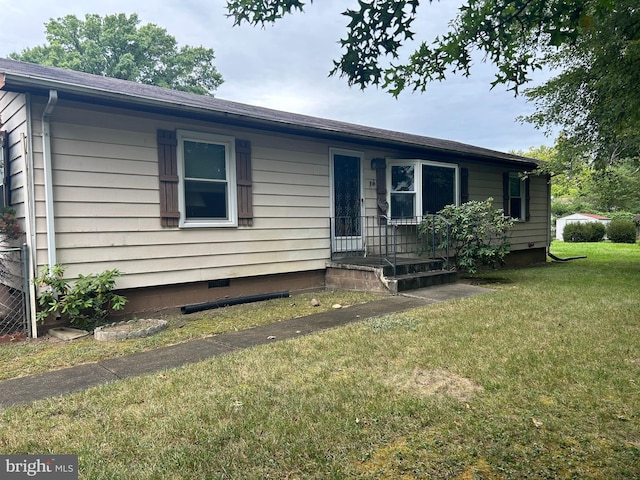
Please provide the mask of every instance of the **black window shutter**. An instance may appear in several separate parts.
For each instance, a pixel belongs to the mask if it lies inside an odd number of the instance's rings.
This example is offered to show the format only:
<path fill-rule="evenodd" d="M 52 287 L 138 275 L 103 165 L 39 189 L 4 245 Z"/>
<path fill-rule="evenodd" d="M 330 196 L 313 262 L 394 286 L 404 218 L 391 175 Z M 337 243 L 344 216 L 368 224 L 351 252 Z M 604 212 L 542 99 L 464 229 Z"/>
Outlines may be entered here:
<path fill-rule="evenodd" d="M 469 201 L 469 173 L 468 168 L 464 167 L 460 169 L 460 181 L 461 197 L 460 199 L 462 204 Z"/>
<path fill-rule="evenodd" d="M 236 152 L 236 174 L 238 205 L 238 222 L 240 226 L 253 226 L 252 194 L 252 175 L 251 152 L 251 145 L 250 141 L 237 139 L 235 148 Z"/>
<path fill-rule="evenodd" d="M 0 189 L 1 189 L 0 202 L 2 202 L 2 207 L 7 207 L 11 206 L 11 178 L 8 142 L 8 135 L 6 131 L 0 131 L 0 160 L 2 163 L 2 167 L 4 175 Z"/>
<path fill-rule="evenodd" d="M 178 227 L 180 218 L 178 198 L 178 187 L 179 179 L 177 171 L 177 141 L 175 131 L 163 130 L 158 129 L 157 133 L 159 178 L 160 210 L 161 226 L 168 228 Z"/>
<path fill-rule="evenodd" d="M 510 216 L 509 199 L 509 172 L 503 172 L 503 212 L 505 216 Z"/>
<path fill-rule="evenodd" d="M 528 221 L 530 220 L 530 177 L 527 177 L 525 180 L 525 220 Z"/>

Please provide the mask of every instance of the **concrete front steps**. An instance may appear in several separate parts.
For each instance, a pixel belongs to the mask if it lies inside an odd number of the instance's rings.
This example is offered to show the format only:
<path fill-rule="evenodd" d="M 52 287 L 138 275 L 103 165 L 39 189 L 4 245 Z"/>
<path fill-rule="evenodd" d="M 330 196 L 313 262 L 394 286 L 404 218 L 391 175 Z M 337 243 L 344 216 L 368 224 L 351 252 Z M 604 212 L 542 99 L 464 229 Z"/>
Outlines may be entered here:
<path fill-rule="evenodd" d="M 443 261 L 439 260 L 423 260 L 410 263 L 402 263 L 396 266 L 395 276 L 391 266 L 383 268 L 384 275 L 387 280 L 387 287 L 391 294 L 397 294 L 402 292 L 455 282 L 457 278 L 456 272 L 443 269 Z"/>
<path fill-rule="evenodd" d="M 367 259 L 350 258 L 336 260 L 327 264 L 326 283 L 327 288 L 345 289 L 367 291 L 377 291 L 396 295 L 402 292 L 455 282 L 457 278 L 456 272 L 443 270 L 443 260 L 426 260 L 411 258 L 399 260 L 394 273 L 394 268 L 390 265 L 380 265 Z"/>

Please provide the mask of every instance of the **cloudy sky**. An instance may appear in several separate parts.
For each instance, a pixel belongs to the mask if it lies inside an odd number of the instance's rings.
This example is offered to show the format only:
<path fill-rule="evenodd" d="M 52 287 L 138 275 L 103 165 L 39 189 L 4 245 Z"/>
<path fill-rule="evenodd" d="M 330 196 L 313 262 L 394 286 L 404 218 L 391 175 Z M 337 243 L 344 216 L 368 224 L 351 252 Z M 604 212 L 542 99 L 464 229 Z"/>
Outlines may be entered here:
<path fill-rule="evenodd" d="M 452 77 L 445 82 L 431 85 L 425 93 L 403 93 L 397 100 L 383 90 L 350 88 L 343 79 L 328 76 L 333 60 L 338 58 L 340 51 L 338 41 L 345 33 L 346 18 L 339 14 L 354 0 L 317 0 L 307 7 L 305 14 L 296 14 L 264 29 L 247 25 L 233 28 L 231 19 L 226 17 L 226 0 L 105 0 L 98 2 L 83 0 L 66 0 L 62 2 L 47 0 L 0 1 L 3 22 L 0 31 L 0 56 L 45 43 L 44 24 L 50 19 L 72 14 L 82 18 L 86 14 L 138 13 L 142 24 L 153 23 L 167 30 L 181 45 L 202 46 L 215 49 L 217 67 L 226 81 L 215 94 L 218 98 L 326 118 L 457 141 L 502 151 L 524 149 L 554 142 L 532 126 L 518 123 L 515 117 L 531 112 L 532 107 L 503 88 L 489 89 L 493 75 L 491 66 L 477 62 L 470 78 Z M 416 27 L 416 40 L 432 40 L 435 35 L 444 31 L 457 10 L 458 2 L 446 0 L 430 4 L 425 1 Z"/>

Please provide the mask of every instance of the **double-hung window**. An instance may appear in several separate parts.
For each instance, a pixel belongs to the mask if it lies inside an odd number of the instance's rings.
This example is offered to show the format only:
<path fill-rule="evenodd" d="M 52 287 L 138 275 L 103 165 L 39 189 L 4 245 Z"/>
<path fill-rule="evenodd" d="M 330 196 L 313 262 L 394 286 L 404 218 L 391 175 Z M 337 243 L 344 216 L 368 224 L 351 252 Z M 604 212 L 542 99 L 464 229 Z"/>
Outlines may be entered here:
<path fill-rule="evenodd" d="M 416 164 L 398 164 L 396 165 L 391 165 L 391 179 L 390 198 L 391 218 L 410 218 L 416 216 L 416 203 L 417 187 L 415 175 Z"/>
<path fill-rule="evenodd" d="M 390 214 L 392 219 L 415 218 L 430 214 L 435 214 L 447 205 L 458 203 L 459 193 L 458 167 L 454 165 L 420 160 L 395 160 L 390 162 L 389 188 L 390 196 Z"/>
<path fill-rule="evenodd" d="M 177 149 L 179 181 L 179 206 L 181 226 L 237 226 L 237 205 L 235 159 L 235 141 L 233 137 L 196 132 L 177 130 Z"/>
<path fill-rule="evenodd" d="M 506 181 L 505 215 L 517 220 L 525 220 L 526 185 L 525 180 L 517 173 L 511 172 L 505 175 Z"/>

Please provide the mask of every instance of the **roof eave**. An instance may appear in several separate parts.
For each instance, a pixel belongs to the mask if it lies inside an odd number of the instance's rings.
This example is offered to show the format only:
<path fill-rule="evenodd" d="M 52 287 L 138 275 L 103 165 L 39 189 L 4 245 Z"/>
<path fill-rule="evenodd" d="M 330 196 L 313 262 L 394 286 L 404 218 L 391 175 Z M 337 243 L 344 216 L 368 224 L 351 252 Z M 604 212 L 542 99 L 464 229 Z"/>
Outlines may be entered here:
<path fill-rule="evenodd" d="M 450 155 L 470 157 L 512 164 L 526 165 L 534 168 L 539 165 L 539 161 L 527 158 L 498 158 L 490 153 L 484 154 L 476 152 L 462 152 L 453 148 L 445 148 L 437 146 L 403 140 L 398 140 L 360 133 L 349 132 L 324 127 L 303 125 L 278 119 L 269 118 L 226 111 L 221 109 L 204 108 L 172 101 L 167 99 L 161 99 L 125 92 L 104 90 L 41 77 L 0 73 L 0 88 L 6 88 L 24 91 L 45 92 L 52 89 L 57 91 L 62 96 L 67 95 L 71 97 L 92 98 L 125 106 L 134 106 L 178 112 L 188 115 L 204 116 L 215 119 L 234 119 L 238 123 L 246 123 L 253 126 L 284 129 L 301 134 L 327 136 L 341 140 L 361 143 L 365 142 L 383 146 L 439 152 Z"/>

